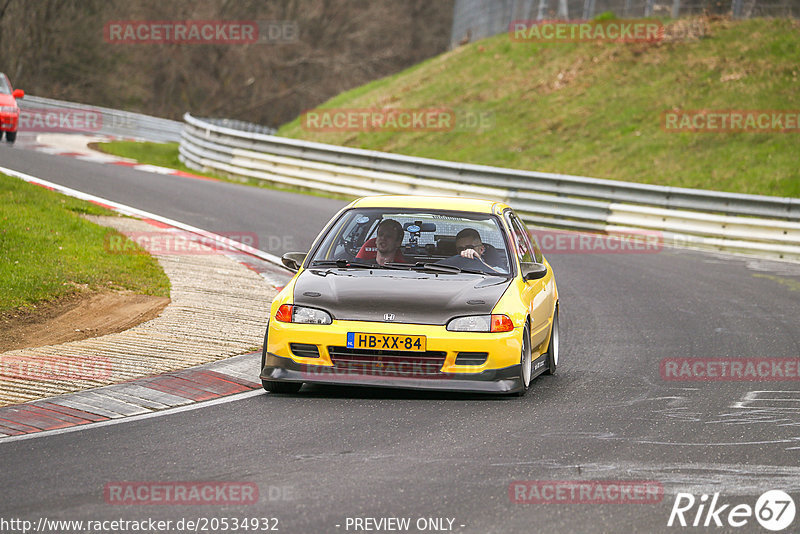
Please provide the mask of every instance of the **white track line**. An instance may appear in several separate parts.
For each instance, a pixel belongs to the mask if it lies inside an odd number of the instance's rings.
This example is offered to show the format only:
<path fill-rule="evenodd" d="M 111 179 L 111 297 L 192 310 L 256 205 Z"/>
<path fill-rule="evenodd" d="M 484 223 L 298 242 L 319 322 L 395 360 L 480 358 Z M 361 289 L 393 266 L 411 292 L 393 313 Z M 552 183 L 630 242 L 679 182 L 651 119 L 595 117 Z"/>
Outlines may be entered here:
<path fill-rule="evenodd" d="M 207 407 L 245 399 L 250 397 L 267 394 L 261 389 L 230 395 L 216 399 L 144 414 L 130 416 L 98 422 L 83 424 L 65 428 L 41 431 L 15 436 L 0 438 L 0 445 L 11 442 L 63 434 L 95 428 L 131 422 L 184 412 Z"/>
<path fill-rule="evenodd" d="M 183 230 L 212 239 L 217 242 L 285 268 L 278 257 L 233 240 L 189 225 L 116 202 L 79 191 L 57 184 L 11 169 L 0 167 L 0 172 L 23 180 L 27 182 L 51 188 L 63 194 L 84 200 L 96 202 L 109 206 L 120 213 L 137 217 L 151 219 Z M 0 438 L 0 444 L 10 442 L 61 434 L 155 417 L 188 411 L 192 410 L 239 400 L 263 394 L 259 389 L 248 392 L 240 393 L 209 401 L 200 402 L 145 414 L 137 415 L 65 428 Z"/>
<path fill-rule="evenodd" d="M 63 194 L 84 200 L 101 203 L 111 207 L 120 213 L 140 218 L 145 218 L 160 222 L 213 240 L 220 244 L 259 258 L 285 269 L 286 268 L 279 257 L 231 239 L 215 234 L 199 228 L 119 203 L 79 191 L 4 167 L 0 167 L 0 172 L 23 180 L 27 182 L 36 184 L 51 188 Z"/>

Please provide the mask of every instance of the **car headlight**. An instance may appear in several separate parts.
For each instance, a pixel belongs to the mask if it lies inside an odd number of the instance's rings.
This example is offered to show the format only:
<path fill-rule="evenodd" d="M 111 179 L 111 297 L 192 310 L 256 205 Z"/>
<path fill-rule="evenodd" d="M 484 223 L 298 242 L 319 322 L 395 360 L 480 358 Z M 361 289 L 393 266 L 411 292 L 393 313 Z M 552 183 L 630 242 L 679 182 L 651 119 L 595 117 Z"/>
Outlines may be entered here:
<path fill-rule="evenodd" d="M 17 114 L 19 114 L 19 109 L 18 107 L 8 106 L 0 106 L 0 113 Z"/>
<path fill-rule="evenodd" d="M 275 316 L 276 321 L 306 324 L 332 324 L 332 318 L 330 314 L 322 310 L 301 306 L 285 304 L 280 306 Z"/>
<path fill-rule="evenodd" d="M 451 320 L 446 327 L 447 331 L 468 332 L 505 332 L 512 331 L 514 327 L 512 321 L 508 316 L 500 314 L 493 314 L 491 315 L 479 315 L 459 317 Z"/>

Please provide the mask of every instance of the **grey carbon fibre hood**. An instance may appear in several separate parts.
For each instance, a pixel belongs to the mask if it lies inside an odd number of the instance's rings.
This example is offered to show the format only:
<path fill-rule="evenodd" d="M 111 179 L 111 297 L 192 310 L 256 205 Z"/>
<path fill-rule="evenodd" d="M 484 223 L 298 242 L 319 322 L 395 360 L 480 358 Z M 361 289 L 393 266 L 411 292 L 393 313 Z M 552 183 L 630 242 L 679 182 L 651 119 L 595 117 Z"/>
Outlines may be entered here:
<path fill-rule="evenodd" d="M 294 288 L 294 304 L 326 309 L 336 320 L 352 320 L 385 322 L 384 315 L 388 313 L 395 316 L 391 322 L 442 325 L 455 316 L 490 313 L 512 280 L 508 278 L 470 274 L 440 274 L 401 270 L 375 269 L 307 269 L 296 280 Z"/>

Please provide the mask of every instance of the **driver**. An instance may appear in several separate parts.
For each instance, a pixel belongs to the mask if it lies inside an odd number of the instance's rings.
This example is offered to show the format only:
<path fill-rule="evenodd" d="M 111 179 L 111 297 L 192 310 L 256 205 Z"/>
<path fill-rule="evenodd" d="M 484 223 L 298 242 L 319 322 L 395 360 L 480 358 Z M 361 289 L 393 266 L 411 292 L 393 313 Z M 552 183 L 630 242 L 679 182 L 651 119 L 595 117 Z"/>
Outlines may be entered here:
<path fill-rule="evenodd" d="M 456 236 L 455 244 L 456 250 L 461 257 L 478 260 L 492 267 L 506 268 L 503 254 L 491 245 L 484 244 L 478 231 L 473 228 L 463 228 Z"/>
<path fill-rule="evenodd" d="M 387 262 L 395 262 L 404 263 L 407 261 L 400 252 L 399 248 L 404 236 L 404 231 L 402 225 L 398 222 L 392 219 L 384 219 L 378 226 L 375 238 L 371 238 L 364 243 L 356 256 L 357 259 L 374 260 L 380 265 L 384 265 Z"/>

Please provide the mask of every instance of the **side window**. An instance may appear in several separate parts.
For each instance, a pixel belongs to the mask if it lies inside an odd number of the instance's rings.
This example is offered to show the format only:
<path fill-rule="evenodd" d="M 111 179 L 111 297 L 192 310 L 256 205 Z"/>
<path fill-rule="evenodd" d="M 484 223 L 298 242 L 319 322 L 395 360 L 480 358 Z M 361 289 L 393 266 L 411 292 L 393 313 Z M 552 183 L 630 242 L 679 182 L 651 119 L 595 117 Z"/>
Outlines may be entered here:
<path fill-rule="evenodd" d="M 526 230 L 519 219 L 510 212 L 506 212 L 506 217 L 512 231 L 513 241 L 515 251 L 520 262 L 534 262 L 533 247 L 531 244 Z"/>
<path fill-rule="evenodd" d="M 542 252 L 537 239 L 527 228 L 522 220 L 518 217 L 514 215 L 513 219 L 518 223 L 522 230 L 524 235 L 527 236 L 529 242 L 532 248 L 535 263 L 543 263 L 544 259 Z"/>

